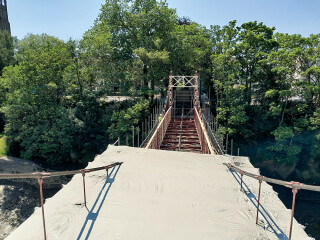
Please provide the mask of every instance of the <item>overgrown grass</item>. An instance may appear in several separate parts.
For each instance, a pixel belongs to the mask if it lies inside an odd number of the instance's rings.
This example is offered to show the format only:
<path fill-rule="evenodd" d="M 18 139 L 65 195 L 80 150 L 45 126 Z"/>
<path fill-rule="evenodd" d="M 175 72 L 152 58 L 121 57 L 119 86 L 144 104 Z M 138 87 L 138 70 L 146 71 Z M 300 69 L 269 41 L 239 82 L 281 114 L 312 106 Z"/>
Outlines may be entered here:
<path fill-rule="evenodd" d="M 0 134 L 0 157 L 2 156 L 6 156 L 6 152 L 5 148 L 6 150 L 5 136 L 2 134 Z"/>

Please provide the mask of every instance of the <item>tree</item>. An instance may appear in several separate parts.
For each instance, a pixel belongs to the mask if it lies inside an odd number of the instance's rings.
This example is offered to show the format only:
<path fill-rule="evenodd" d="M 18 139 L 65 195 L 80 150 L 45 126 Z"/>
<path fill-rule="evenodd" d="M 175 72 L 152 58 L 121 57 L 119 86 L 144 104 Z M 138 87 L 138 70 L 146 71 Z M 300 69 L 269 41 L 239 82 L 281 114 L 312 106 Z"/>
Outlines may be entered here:
<path fill-rule="evenodd" d="M 148 115 L 149 113 L 149 101 L 145 99 L 138 102 L 133 106 L 125 110 L 113 112 L 112 117 L 111 119 L 112 123 L 108 130 L 112 139 L 116 139 L 117 137 L 121 137 L 121 140 L 124 141 L 126 136 L 127 137 L 132 140 L 132 133 L 131 135 L 132 127 L 132 126 L 137 127 L 138 127 Z"/>
<path fill-rule="evenodd" d="M 165 70 L 159 71 L 159 67 L 166 67 L 168 54 L 166 50 L 167 40 L 170 33 L 176 23 L 176 18 L 175 11 L 169 8 L 165 2 L 153 0 L 140 1 L 108 0 L 103 6 L 98 19 L 95 23 L 94 27 L 87 32 L 82 43 L 92 52 L 97 53 L 95 57 L 100 55 L 104 57 L 95 58 L 96 66 L 103 66 L 99 72 L 103 74 L 108 82 L 121 84 L 122 83 L 128 84 L 139 87 L 140 84 L 147 88 L 149 81 L 152 87 L 161 79 L 169 73 Z M 130 72 L 137 72 L 142 73 L 138 79 Z"/>
<path fill-rule="evenodd" d="M 0 31 L 0 76 L 2 75 L 2 71 L 5 66 L 10 66 L 8 65 L 14 64 L 15 60 L 14 59 L 14 54 L 13 39 L 10 34 L 6 31 Z"/>
<path fill-rule="evenodd" d="M 68 84 L 64 78 L 65 71 L 72 62 L 68 47 L 64 42 L 56 38 L 46 35 L 30 35 L 19 42 L 18 46 L 17 55 L 18 64 L 14 66 L 10 66 L 4 69 L 3 74 L 2 81 L 4 85 L 8 90 L 6 103 L 3 109 L 5 113 L 7 121 L 6 129 L 7 143 L 10 153 L 14 155 L 19 155 L 27 159 L 43 159 L 51 163 L 61 162 L 68 155 L 71 142 L 70 136 L 71 130 L 71 121 L 67 110 L 63 105 L 65 97 L 67 93 Z"/>

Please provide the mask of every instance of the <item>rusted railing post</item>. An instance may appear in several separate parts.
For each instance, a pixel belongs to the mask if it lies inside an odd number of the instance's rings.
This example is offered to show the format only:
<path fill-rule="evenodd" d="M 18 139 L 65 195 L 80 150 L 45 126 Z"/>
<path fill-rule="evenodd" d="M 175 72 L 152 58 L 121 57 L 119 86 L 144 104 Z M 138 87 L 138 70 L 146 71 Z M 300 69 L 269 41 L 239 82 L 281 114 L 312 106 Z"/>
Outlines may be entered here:
<path fill-rule="evenodd" d="M 297 195 L 298 189 L 296 188 L 292 188 L 293 197 L 292 206 L 291 222 L 290 225 L 289 240 L 291 240 L 292 232 L 293 219 L 294 215 L 295 205 L 296 193 Z"/>
<path fill-rule="evenodd" d="M 134 130 L 134 126 L 132 126 L 132 145 L 134 148 L 135 144 L 135 137 Z"/>
<path fill-rule="evenodd" d="M 259 179 L 259 191 L 258 196 L 257 211 L 256 220 L 256 224 L 258 224 L 258 216 L 259 212 L 260 200 L 261 186 L 262 181 L 263 180 Z"/>
<path fill-rule="evenodd" d="M 85 173 L 86 172 L 82 171 L 83 183 L 84 197 L 84 203 L 85 207 L 87 207 L 86 204 L 86 196 L 85 181 Z"/>
<path fill-rule="evenodd" d="M 233 139 L 231 139 L 231 152 L 230 154 L 232 157 L 233 153 Z"/>
<path fill-rule="evenodd" d="M 228 134 L 227 132 L 226 139 L 226 148 L 225 153 L 228 154 Z"/>
<path fill-rule="evenodd" d="M 44 213 L 43 198 L 43 194 L 42 187 L 43 181 L 42 177 L 39 177 L 38 180 L 39 185 L 40 189 L 40 198 L 42 210 L 43 225 L 44 233 L 44 238 L 45 240 L 47 239 L 46 236 L 46 232 L 45 217 Z"/>

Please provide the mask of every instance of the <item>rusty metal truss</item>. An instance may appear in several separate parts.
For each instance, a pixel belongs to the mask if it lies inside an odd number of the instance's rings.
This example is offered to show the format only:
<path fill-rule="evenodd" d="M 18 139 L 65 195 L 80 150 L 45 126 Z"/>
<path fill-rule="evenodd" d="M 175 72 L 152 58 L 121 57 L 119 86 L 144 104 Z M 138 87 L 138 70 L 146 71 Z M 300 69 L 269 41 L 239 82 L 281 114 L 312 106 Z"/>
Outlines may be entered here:
<path fill-rule="evenodd" d="M 172 77 L 172 85 L 168 87 L 177 87 L 175 88 L 183 87 L 181 88 L 186 87 L 197 88 L 198 86 L 198 76 L 196 75 L 192 76 L 170 76 L 171 79 Z"/>

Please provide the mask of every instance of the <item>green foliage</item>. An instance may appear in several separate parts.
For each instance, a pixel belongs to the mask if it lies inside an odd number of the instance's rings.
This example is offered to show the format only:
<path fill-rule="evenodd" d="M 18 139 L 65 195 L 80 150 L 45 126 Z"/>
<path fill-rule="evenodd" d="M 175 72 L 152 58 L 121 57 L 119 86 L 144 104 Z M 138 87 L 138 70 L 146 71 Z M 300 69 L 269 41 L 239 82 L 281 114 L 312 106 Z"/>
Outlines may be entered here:
<path fill-rule="evenodd" d="M 77 48 L 77 43 L 71 40 L 67 43 L 47 35 L 29 35 L 18 43 L 17 53 L 18 65 L 5 67 L 1 81 L 2 86 L 8 89 L 5 106 L 1 109 L 5 112 L 7 122 L 5 130 L 8 154 L 29 159 L 42 160 L 53 165 L 68 162 L 85 162 L 91 160 L 96 154 L 104 151 L 109 141 L 107 130 L 111 123 L 111 116 L 114 111 L 126 107 L 126 104 L 115 104 L 107 103 L 101 91 L 93 91 L 85 76 L 82 72 L 81 55 Z"/>
<path fill-rule="evenodd" d="M 15 60 L 14 59 L 14 54 L 13 39 L 7 31 L 0 31 L 0 75 L 1 77 L 3 68 L 12 64 L 14 64 Z"/>
<path fill-rule="evenodd" d="M 178 18 L 175 9 L 170 9 L 166 1 L 148 0 L 106 0 L 97 19 L 92 28 L 88 30 L 80 41 L 70 40 L 65 42 L 48 35 L 29 35 L 17 43 L 14 50 L 13 38 L 6 32 L 0 32 L 0 100 L 6 121 L 6 138 L 8 153 L 31 159 L 39 159 L 54 164 L 69 162 L 86 162 L 105 149 L 109 141 L 121 136 L 122 143 L 127 136 L 131 137 L 132 126 L 138 127 L 147 115 L 150 108 L 150 101 L 145 99 L 138 102 L 118 103 L 107 103 L 105 93 L 127 94 L 152 98 L 159 90 L 167 85 L 169 70 L 176 74 L 191 75 L 197 70 L 201 77 L 201 89 L 209 89 L 214 113 L 218 121 L 234 140 L 243 144 L 255 142 L 261 143 L 256 151 L 260 160 L 273 160 L 278 163 L 295 165 L 300 161 L 306 165 L 311 161 L 319 161 L 320 151 L 320 111 L 320 67 L 318 63 L 320 51 L 320 34 L 307 36 L 274 33 L 275 28 L 256 22 L 250 22 L 237 26 L 236 21 L 232 21 L 226 26 L 212 26 L 208 29 L 186 18 Z"/>
<path fill-rule="evenodd" d="M 94 78 L 101 76 L 104 78 L 104 84 L 112 86 L 118 84 L 126 83 L 121 87 L 127 89 L 132 88 L 131 92 L 135 92 L 134 89 L 139 89 L 144 90 L 150 81 L 152 90 L 154 86 L 160 84 L 159 80 L 167 77 L 169 70 L 169 58 L 167 50 L 166 50 L 171 31 L 173 31 L 176 23 L 176 18 L 175 11 L 169 8 L 165 2 L 157 2 L 156 0 L 140 1 L 108 0 L 102 7 L 99 17 L 92 29 L 87 32 L 80 44 L 86 49 L 85 58 L 93 63 L 90 72 Z"/>
<path fill-rule="evenodd" d="M 318 150 L 317 130 L 319 126 L 319 109 L 320 105 L 319 85 L 319 57 L 320 35 L 311 35 L 307 37 L 278 33 L 274 34 L 275 28 L 266 27 L 263 23 L 251 22 L 236 26 L 236 21 L 232 21 L 228 25 L 223 27 L 215 26 L 211 27 L 211 40 L 215 46 L 211 56 L 213 64 L 212 72 L 213 76 L 213 102 L 217 107 L 215 111 L 220 124 L 226 126 L 230 137 L 244 144 L 254 141 L 263 142 L 264 149 L 259 149 L 259 154 L 263 155 L 263 160 L 274 160 L 278 163 L 295 164 L 306 159 L 314 159 L 314 156 L 318 156 Z M 310 134 L 307 144 L 297 140 L 306 133 Z"/>
<path fill-rule="evenodd" d="M 115 139 L 120 136 L 122 141 L 124 141 L 127 136 L 130 140 L 132 137 L 132 126 L 137 127 L 138 127 L 148 115 L 149 113 L 149 101 L 147 100 L 142 100 L 138 102 L 133 106 L 125 110 L 123 110 L 119 112 L 113 112 L 112 117 L 111 119 L 112 123 L 108 130 L 112 139 Z"/>
<path fill-rule="evenodd" d="M 271 133 L 275 136 L 275 140 L 279 142 L 283 142 L 294 137 L 294 134 L 292 128 L 288 127 L 285 127 L 281 126 L 279 127 L 273 132 Z"/>
<path fill-rule="evenodd" d="M 7 155 L 6 150 L 6 144 L 5 137 L 2 133 L 0 136 L 0 158 L 1 156 L 5 156 Z"/>

